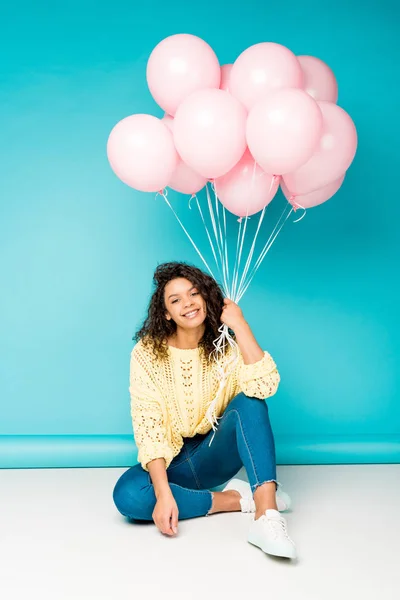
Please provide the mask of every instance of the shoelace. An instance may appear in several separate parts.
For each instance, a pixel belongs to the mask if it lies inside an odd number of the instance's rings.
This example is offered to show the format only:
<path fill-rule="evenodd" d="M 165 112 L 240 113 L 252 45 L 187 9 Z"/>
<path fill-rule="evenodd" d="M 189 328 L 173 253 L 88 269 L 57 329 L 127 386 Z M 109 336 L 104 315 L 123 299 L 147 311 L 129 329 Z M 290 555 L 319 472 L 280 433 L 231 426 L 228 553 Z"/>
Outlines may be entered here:
<path fill-rule="evenodd" d="M 267 517 L 265 514 L 264 518 L 264 522 L 270 527 L 270 529 L 273 533 L 275 540 L 282 532 L 286 538 L 293 544 L 294 544 L 293 540 L 289 537 L 286 527 L 286 523 L 283 518 L 271 517 Z"/>

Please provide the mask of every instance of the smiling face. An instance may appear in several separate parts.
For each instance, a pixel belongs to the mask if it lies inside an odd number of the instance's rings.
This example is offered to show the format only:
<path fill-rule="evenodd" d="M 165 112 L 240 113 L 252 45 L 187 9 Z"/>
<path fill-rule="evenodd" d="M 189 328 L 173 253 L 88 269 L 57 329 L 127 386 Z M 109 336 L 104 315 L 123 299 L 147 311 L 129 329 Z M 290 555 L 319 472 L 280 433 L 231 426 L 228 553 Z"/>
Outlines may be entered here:
<path fill-rule="evenodd" d="M 179 278 L 169 281 L 165 287 L 164 294 L 164 298 L 166 309 L 166 318 L 175 322 L 178 328 L 187 329 L 193 329 L 203 325 L 206 315 L 206 303 L 195 286 L 188 280 L 184 278 Z"/>

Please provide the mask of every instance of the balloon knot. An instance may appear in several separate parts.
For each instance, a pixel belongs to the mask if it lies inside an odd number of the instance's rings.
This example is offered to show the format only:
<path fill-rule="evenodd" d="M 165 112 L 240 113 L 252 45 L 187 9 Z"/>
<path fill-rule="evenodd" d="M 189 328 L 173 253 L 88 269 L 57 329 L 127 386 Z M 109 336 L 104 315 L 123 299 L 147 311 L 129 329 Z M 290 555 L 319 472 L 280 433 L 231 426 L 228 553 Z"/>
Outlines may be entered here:
<path fill-rule="evenodd" d="M 291 195 L 289 198 L 289 202 L 291 203 L 294 210 L 296 212 L 299 207 L 299 206 L 295 201 L 296 196 L 295 195 Z"/>

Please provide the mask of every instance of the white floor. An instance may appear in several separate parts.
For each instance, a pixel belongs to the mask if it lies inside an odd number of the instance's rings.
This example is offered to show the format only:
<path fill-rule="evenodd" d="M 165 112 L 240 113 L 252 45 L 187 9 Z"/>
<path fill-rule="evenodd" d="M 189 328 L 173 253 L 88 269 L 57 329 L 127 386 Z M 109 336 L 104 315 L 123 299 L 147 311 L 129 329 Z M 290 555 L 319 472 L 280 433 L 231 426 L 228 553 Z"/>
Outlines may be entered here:
<path fill-rule="evenodd" d="M 112 491 L 117 478 L 127 469 L 68 469 L 0 470 L 0 597 L 4 600 L 103 600 L 142 599 L 207 600 L 217 598 L 296 600 L 400 600 L 400 465 L 320 466 L 278 466 L 278 479 L 292 498 L 294 508 L 285 514 L 289 533 L 297 545 L 299 558 L 295 561 L 267 556 L 246 542 L 248 515 L 238 513 L 221 515 L 181 522 L 179 536 L 174 539 L 162 537 L 152 525 L 133 525 L 116 511 L 112 499 Z"/>

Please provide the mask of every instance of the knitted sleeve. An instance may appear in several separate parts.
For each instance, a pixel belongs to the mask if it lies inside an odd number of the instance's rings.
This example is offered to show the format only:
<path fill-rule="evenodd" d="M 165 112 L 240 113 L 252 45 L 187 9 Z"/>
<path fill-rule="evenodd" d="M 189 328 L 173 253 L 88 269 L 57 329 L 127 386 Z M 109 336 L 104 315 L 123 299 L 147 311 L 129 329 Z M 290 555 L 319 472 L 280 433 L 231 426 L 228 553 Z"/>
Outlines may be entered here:
<path fill-rule="evenodd" d="M 130 371 L 130 383 L 129 388 L 131 400 L 131 414 L 135 441 L 138 448 L 138 459 L 144 470 L 148 471 L 147 464 L 157 458 L 164 458 L 167 469 L 173 458 L 173 451 L 168 442 L 161 404 L 161 396 L 152 378 L 151 370 L 146 363 L 146 358 L 135 348 L 131 352 Z"/>
<path fill-rule="evenodd" d="M 277 367 L 273 359 L 269 353 L 265 351 L 263 358 L 255 363 L 246 365 L 243 361 L 243 356 L 239 352 L 239 360 L 237 366 L 237 384 L 238 388 L 236 393 L 243 392 L 246 396 L 253 397 L 260 399 L 264 399 L 275 394 L 278 388 L 280 377 Z"/>

